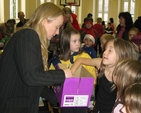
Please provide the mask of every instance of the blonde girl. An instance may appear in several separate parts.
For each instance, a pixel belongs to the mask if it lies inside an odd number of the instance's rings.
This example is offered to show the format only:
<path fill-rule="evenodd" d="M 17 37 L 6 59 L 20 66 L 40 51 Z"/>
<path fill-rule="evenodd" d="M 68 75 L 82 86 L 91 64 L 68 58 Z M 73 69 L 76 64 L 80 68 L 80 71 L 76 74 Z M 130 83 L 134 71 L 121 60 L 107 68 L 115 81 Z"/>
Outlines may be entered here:
<path fill-rule="evenodd" d="M 141 83 L 139 82 L 140 83 L 135 83 L 131 85 L 128 87 L 127 88 L 125 91 L 124 96 L 124 104 L 123 102 L 124 106 L 121 110 L 122 113 L 140 113 L 141 111 Z"/>
<path fill-rule="evenodd" d="M 115 37 L 110 34 L 103 34 L 100 38 L 100 46 L 102 50 L 102 52 L 101 54 L 100 52 L 98 57 L 102 57 L 102 55 L 105 49 L 104 50 L 106 42 L 110 39 L 114 38 Z"/>
<path fill-rule="evenodd" d="M 132 28 L 131 28 L 128 33 L 129 40 L 131 43 L 133 51 L 133 58 L 136 60 L 140 59 L 139 58 L 139 54 L 140 56 L 139 51 L 139 47 L 131 40 L 136 36 L 137 36 L 139 32 L 138 28 L 134 28 L 136 27 Z"/>
<path fill-rule="evenodd" d="M 120 111 L 123 106 L 124 94 L 125 90 L 130 84 L 141 81 L 141 70 L 140 72 L 141 67 L 141 63 L 135 60 L 131 59 L 124 59 L 126 60 L 121 60 L 116 66 L 114 71 L 113 72 L 113 80 L 116 86 L 117 90 L 117 96 L 113 110 L 113 112 L 111 113 L 120 113 Z"/>

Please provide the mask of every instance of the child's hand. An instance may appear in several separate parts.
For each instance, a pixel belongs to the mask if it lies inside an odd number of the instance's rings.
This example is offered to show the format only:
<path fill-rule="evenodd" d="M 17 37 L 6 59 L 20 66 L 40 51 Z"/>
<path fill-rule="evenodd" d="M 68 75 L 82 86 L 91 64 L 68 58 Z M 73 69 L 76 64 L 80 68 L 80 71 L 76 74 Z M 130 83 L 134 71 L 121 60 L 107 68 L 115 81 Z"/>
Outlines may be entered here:
<path fill-rule="evenodd" d="M 66 69 L 64 70 L 65 76 L 66 78 L 70 78 L 73 77 L 72 71 L 70 69 Z"/>
<path fill-rule="evenodd" d="M 139 47 L 135 44 L 133 43 L 134 50 L 139 53 Z"/>

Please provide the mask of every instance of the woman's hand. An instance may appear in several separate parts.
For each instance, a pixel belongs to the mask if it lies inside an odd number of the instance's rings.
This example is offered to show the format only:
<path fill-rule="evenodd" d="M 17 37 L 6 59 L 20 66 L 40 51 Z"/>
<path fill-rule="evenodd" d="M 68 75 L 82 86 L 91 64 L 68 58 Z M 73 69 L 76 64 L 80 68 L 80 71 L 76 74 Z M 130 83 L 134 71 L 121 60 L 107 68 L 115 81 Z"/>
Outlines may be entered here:
<path fill-rule="evenodd" d="M 73 77 L 72 71 L 70 69 L 66 69 L 64 70 L 65 76 L 66 78 L 70 78 Z"/>

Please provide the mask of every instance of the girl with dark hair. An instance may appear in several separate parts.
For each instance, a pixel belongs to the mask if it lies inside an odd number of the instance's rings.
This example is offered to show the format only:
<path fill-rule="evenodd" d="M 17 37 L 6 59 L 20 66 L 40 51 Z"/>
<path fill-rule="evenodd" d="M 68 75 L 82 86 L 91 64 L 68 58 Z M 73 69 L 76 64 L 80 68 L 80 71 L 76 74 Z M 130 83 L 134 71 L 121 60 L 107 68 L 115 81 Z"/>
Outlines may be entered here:
<path fill-rule="evenodd" d="M 76 59 L 81 58 L 86 58 L 91 59 L 91 57 L 86 53 L 81 51 L 81 42 L 80 35 L 79 31 L 76 30 L 72 28 L 65 28 L 67 29 L 63 30 L 61 35 L 60 42 L 60 56 L 58 57 L 54 57 L 50 60 L 50 64 L 49 69 L 54 70 L 54 69 L 58 69 L 60 68 L 59 66 L 60 62 L 62 64 L 66 64 L 68 68 L 74 63 Z M 82 107 L 84 108 L 76 107 L 64 107 L 66 108 L 61 108 L 61 113 L 87 113 L 88 107 Z M 94 80 L 96 80 L 96 73 L 95 68 L 94 66 L 91 66 L 81 65 L 85 68 L 94 76 Z M 94 82 L 96 85 L 96 81 Z"/>

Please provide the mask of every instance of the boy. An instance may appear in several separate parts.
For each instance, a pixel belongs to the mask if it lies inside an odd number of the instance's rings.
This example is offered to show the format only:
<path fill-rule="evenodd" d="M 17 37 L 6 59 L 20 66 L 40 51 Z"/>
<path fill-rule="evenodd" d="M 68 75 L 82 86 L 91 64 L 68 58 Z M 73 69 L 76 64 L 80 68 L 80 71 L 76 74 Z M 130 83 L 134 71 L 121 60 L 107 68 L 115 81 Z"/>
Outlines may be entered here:
<path fill-rule="evenodd" d="M 95 43 L 95 39 L 94 36 L 93 36 L 90 34 L 86 34 L 83 40 L 84 42 L 84 47 L 83 45 L 82 50 L 89 54 L 91 58 L 96 58 L 97 54 L 96 56 L 96 52 L 93 47 Z"/>

